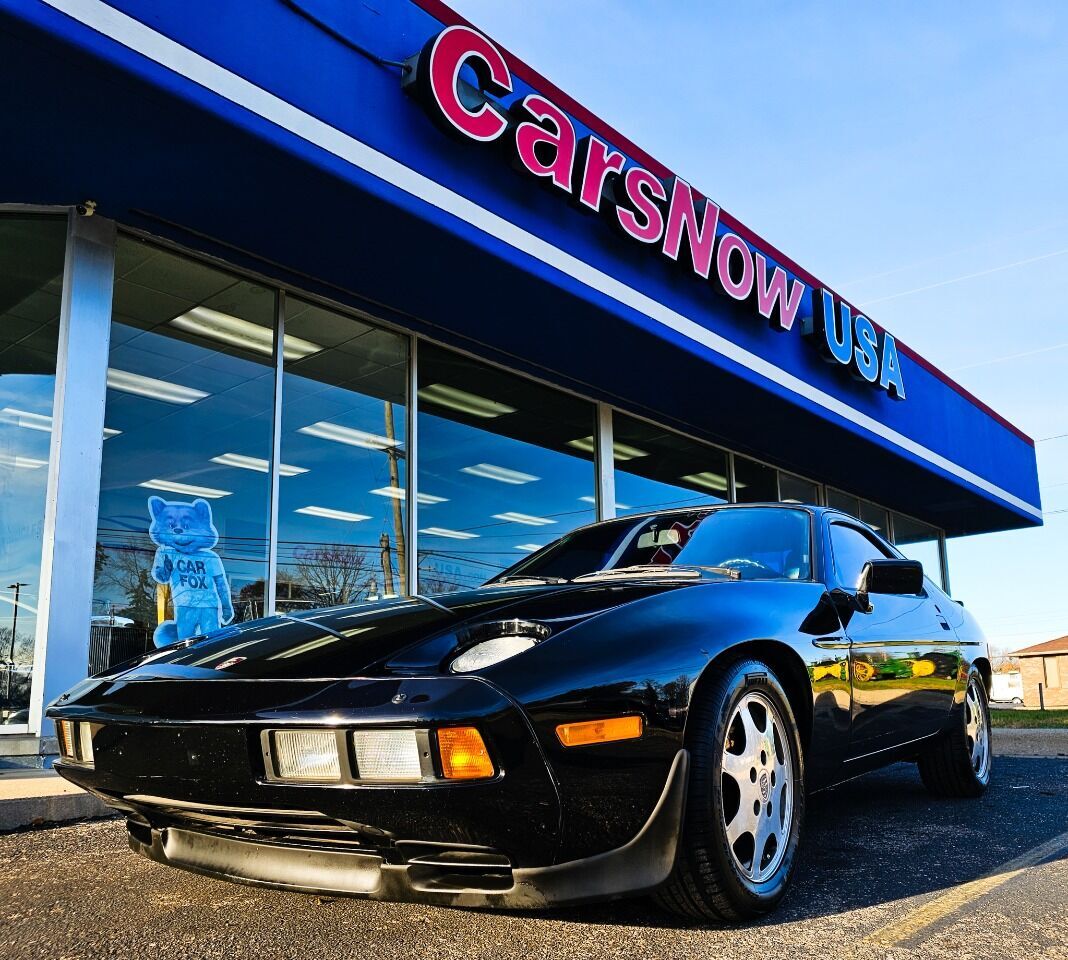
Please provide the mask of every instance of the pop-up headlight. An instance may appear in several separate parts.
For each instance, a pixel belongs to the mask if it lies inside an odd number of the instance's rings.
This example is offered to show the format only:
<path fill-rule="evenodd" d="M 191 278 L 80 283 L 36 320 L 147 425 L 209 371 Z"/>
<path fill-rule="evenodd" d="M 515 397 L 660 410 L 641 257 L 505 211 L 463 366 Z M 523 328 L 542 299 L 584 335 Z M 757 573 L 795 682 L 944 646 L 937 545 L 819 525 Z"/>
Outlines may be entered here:
<path fill-rule="evenodd" d="M 481 670 L 532 648 L 547 637 L 551 631 L 543 624 L 519 620 L 512 620 L 479 625 L 471 630 L 469 636 L 470 642 L 466 649 L 453 659 L 448 666 L 452 673 L 467 673 Z"/>

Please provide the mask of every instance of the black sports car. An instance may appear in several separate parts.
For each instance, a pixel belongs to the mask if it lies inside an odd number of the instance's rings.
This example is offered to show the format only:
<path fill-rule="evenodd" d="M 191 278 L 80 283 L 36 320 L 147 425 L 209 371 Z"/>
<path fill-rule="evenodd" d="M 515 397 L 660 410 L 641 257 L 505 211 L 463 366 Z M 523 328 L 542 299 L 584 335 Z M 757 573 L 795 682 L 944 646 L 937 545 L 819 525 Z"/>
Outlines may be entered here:
<path fill-rule="evenodd" d="M 767 912 L 781 898 L 794 871 L 807 794 L 893 760 L 916 760 L 924 783 L 937 795 L 978 796 L 988 784 L 991 760 L 987 697 L 991 669 L 983 636 L 970 615 L 867 526 L 829 508 L 769 504 L 676 510 L 612 520 L 576 529 L 474 591 L 371 602 L 255 621 L 169 647 L 77 686 L 51 706 L 62 748 L 58 771 L 126 814 L 132 849 L 154 860 L 204 874 L 294 890 L 457 905 L 542 906 L 655 891 L 664 906 L 690 917 L 735 921 Z"/>

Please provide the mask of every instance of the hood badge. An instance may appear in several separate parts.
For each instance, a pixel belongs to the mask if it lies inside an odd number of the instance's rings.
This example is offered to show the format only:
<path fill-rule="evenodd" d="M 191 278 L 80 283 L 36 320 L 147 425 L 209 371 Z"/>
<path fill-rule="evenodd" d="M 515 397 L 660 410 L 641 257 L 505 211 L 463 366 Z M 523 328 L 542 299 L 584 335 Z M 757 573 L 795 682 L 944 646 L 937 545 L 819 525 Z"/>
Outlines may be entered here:
<path fill-rule="evenodd" d="M 248 657 L 240 656 L 229 658 L 215 665 L 214 669 L 219 670 L 224 670 L 245 661 Z"/>

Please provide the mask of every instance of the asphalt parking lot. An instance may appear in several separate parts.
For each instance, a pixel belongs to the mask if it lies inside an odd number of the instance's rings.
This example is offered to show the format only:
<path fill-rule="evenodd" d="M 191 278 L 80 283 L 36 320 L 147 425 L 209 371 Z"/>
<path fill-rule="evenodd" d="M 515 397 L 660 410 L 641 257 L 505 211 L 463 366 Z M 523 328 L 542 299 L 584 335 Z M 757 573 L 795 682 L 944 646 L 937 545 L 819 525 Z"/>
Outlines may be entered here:
<path fill-rule="evenodd" d="M 777 915 L 750 928 L 728 929 L 683 925 L 644 900 L 527 914 L 468 911 L 295 895 L 228 884 L 167 869 L 136 857 L 127 848 L 122 823 L 107 821 L 0 836 L 0 956 L 8 958 L 250 958 L 431 957 L 616 958 L 639 957 L 881 957 L 1068 958 L 1068 760 L 998 758 L 993 788 L 981 801 L 934 801 L 926 795 L 912 766 L 900 765 L 812 798 L 802 873 Z"/>

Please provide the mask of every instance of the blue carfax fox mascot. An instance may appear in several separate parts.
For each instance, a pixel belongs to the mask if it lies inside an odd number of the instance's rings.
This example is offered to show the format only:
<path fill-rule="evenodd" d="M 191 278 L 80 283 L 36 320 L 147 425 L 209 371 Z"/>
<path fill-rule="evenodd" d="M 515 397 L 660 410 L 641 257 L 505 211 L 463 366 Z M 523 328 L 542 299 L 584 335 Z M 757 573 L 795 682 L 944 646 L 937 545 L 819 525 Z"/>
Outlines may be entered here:
<path fill-rule="evenodd" d="M 148 534 L 157 546 L 151 572 L 155 582 L 170 586 L 175 619 L 161 622 L 153 633 L 156 648 L 217 629 L 234 618 L 234 609 L 223 564 L 214 549 L 220 535 L 213 523 L 210 504 L 198 498 L 192 503 L 167 501 L 154 495 L 147 500 L 152 523 Z"/>

